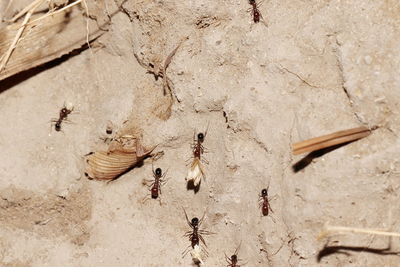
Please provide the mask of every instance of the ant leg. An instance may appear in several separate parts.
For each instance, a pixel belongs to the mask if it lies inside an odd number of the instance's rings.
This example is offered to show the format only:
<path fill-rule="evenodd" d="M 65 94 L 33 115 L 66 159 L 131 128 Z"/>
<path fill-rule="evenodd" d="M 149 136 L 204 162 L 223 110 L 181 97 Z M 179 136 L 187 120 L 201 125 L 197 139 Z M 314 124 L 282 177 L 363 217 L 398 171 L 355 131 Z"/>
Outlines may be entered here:
<path fill-rule="evenodd" d="M 192 156 L 186 160 L 184 161 L 187 162 L 195 157 Z"/>
<path fill-rule="evenodd" d="M 182 257 L 183 259 L 190 250 L 191 246 L 191 245 L 189 245 L 182 253 L 183 256 Z"/>
<path fill-rule="evenodd" d="M 170 168 L 168 168 L 161 177 L 161 178 L 166 177 L 164 176 L 168 173 L 169 169 Z"/>
<path fill-rule="evenodd" d="M 258 10 L 259 11 L 259 15 L 261 19 L 260 21 L 267 27 L 268 27 L 268 25 L 264 18 L 263 17 L 260 11 Z"/>
<path fill-rule="evenodd" d="M 203 163 L 209 165 L 209 161 L 207 160 L 203 157 L 202 156 L 201 160 Z"/>
<path fill-rule="evenodd" d="M 269 203 L 268 201 L 268 207 L 272 213 L 274 213 Z"/>
<path fill-rule="evenodd" d="M 193 227 L 191 223 L 188 218 L 187 214 L 184 208 L 182 207 L 183 210 L 188 224 L 192 229 Z"/>
<path fill-rule="evenodd" d="M 147 195 L 142 199 L 141 204 L 145 204 L 149 199 L 152 199 L 148 196 L 150 195 Z"/>
<path fill-rule="evenodd" d="M 200 234 L 207 235 L 211 235 L 216 233 L 210 231 L 204 230 L 199 230 L 198 233 Z"/>
<path fill-rule="evenodd" d="M 237 254 L 239 251 L 242 241 L 240 241 L 240 242 L 234 253 L 234 255 L 238 255 Z"/>
<path fill-rule="evenodd" d="M 205 257 L 208 257 L 209 255 L 208 251 L 204 248 L 202 248 L 203 254 L 204 252 Z"/>
<path fill-rule="evenodd" d="M 192 231 L 188 231 L 182 236 L 185 237 L 189 237 L 191 239 L 193 232 Z"/>
<path fill-rule="evenodd" d="M 63 122 L 67 124 L 76 124 L 76 123 L 69 120 L 70 119 L 65 118 L 64 120 L 63 118 Z"/>
<path fill-rule="evenodd" d="M 204 136 L 205 138 L 207 135 L 207 133 L 209 129 L 210 122 L 208 122 L 206 130 Z"/>
<path fill-rule="evenodd" d="M 170 179 L 165 179 L 167 180 L 160 180 L 160 187 L 159 185 L 160 195 L 161 193 L 161 187 L 165 185 Z"/>
<path fill-rule="evenodd" d="M 203 237 L 199 234 L 199 236 L 198 234 L 199 238 L 205 246 L 206 247 L 207 247 L 206 243 Z"/>
<path fill-rule="evenodd" d="M 277 199 L 278 195 L 274 195 L 273 197 L 268 200 L 271 201 Z"/>
<path fill-rule="evenodd" d="M 193 163 L 194 162 L 188 161 L 194 159 L 194 157 L 193 157 L 189 158 L 189 159 L 185 161 L 185 163 L 186 161 L 185 166 L 187 166 Z"/>
<path fill-rule="evenodd" d="M 204 219 L 206 212 L 205 210 L 202 217 L 199 221 L 198 226 L 200 226 Z"/>
<path fill-rule="evenodd" d="M 150 188 L 154 185 L 154 181 L 152 180 L 143 180 L 146 182 L 146 185 L 149 189 Z M 148 183 L 150 182 L 152 184 L 147 184 Z"/>
<path fill-rule="evenodd" d="M 227 256 L 225 252 L 224 253 L 226 262 L 230 265 L 226 265 L 228 266 L 231 266 L 231 262 L 229 257 Z"/>

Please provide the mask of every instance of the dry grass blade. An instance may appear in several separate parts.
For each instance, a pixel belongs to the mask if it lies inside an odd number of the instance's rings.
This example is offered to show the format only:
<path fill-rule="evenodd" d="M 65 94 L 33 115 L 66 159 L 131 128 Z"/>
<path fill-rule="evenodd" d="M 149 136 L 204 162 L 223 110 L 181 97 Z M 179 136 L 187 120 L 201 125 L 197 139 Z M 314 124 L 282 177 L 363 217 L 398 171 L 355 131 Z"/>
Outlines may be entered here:
<path fill-rule="evenodd" d="M 292 149 L 293 154 L 296 155 L 301 154 L 306 152 L 310 152 L 337 145 L 345 143 L 366 137 L 371 133 L 371 130 L 365 127 L 358 127 L 352 129 L 340 131 L 330 134 L 314 138 L 293 144 Z"/>
<path fill-rule="evenodd" d="M 396 237 L 400 237 L 400 233 L 396 232 L 391 232 L 385 231 L 378 229 L 358 228 L 351 227 L 337 226 L 331 226 L 327 224 L 325 224 L 324 228 L 319 234 L 316 240 L 320 240 L 326 237 L 336 234 L 340 234 L 346 232 L 353 233 L 368 234 L 386 236 Z"/>

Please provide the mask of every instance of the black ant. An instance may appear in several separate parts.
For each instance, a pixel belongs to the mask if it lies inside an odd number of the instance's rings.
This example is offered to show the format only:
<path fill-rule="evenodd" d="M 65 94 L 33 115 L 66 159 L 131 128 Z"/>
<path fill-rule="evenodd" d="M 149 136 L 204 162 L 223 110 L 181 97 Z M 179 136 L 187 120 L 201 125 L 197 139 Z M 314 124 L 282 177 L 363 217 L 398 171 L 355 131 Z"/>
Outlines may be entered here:
<path fill-rule="evenodd" d="M 263 216 L 268 216 L 270 210 L 273 214 L 273 211 L 270 205 L 268 197 L 268 189 L 269 188 L 265 189 L 266 188 L 262 189 L 260 196 L 259 194 L 260 201 L 259 205 L 261 208 L 261 209 Z"/>
<path fill-rule="evenodd" d="M 200 241 L 207 247 L 206 243 L 202 235 L 207 235 L 212 234 L 214 233 L 204 230 L 200 230 L 199 228 L 204 219 L 205 213 L 204 214 L 202 218 L 200 220 L 196 217 L 192 218 L 191 222 L 189 220 L 186 212 L 184 208 L 183 210 L 188 224 L 192 229 L 192 231 L 188 231 L 183 235 L 189 237 L 189 240 L 192 244 L 187 247 L 183 253 L 183 258 L 187 253 L 189 248 L 192 247 L 193 250 L 195 247 L 200 245 Z M 206 255 L 208 254 L 206 250 L 204 250 L 204 251 Z"/>
<path fill-rule="evenodd" d="M 229 258 L 225 253 L 226 260 L 228 264 L 227 267 L 239 267 L 242 265 L 238 265 L 238 261 L 239 263 L 240 259 L 238 259 L 238 251 L 240 247 L 240 243 L 239 245 L 232 256 Z"/>
<path fill-rule="evenodd" d="M 152 170 L 154 179 L 154 181 L 151 180 L 151 182 L 152 183 L 148 186 L 152 188 L 150 189 L 151 193 L 151 198 L 156 199 L 160 196 L 158 195 L 161 194 L 161 185 L 163 185 L 168 181 L 163 179 L 167 172 L 166 171 L 163 175 L 161 168 L 156 168 L 154 171 L 154 167 Z M 150 180 L 146 180 L 146 181 L 150 181 Z M 147 200 L 146 197 L 145 200 Z"/>
<path fill-rule="evenodd" d="M 260 11 L 259 10 L 257 6 L 256 0 L 249 0 L 249 3 L 252 7 L 252 11 L 253 19 L 254 23 L 256 23 L 260 22 L 260 18 L 263 19 L 263 18 Z M 258 6 L 260 6 L 259 4 Z"/>
<path fill-rule="evenodd" d="M 62 109 L 60 110 L 59 117 L 58 119 L 52 119 L 51 123 L 52 122 L 55 123 L 55 130 L 57 131 L 61 131 L 61 125 L 62 121 L 67 120 L 68 115 L 72 112 L 74 108 L 69 109 L 64 105 Z"/>

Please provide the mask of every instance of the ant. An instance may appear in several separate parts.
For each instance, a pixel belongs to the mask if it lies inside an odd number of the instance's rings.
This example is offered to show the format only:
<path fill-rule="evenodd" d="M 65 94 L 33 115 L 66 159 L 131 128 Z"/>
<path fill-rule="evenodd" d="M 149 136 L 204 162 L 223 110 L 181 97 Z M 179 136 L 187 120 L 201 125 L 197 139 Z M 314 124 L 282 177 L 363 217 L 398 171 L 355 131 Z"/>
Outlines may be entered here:
<path fill-rule="evenodd" d="M 151 186 L 150 192 L 151 190 L 151 198 L 153 199 L 157 199 L 161 193 L 161 185 L 163 185 L 168 181 L 163 179 L 167 172 L 166 171 L 163 175 L 161 168 L 156 168 L 154 171 L 154 167 L 152 170 L 154 179 L 149 186 L 150 188 Z M 145 180 L 148 181 L 150 180 Z"/>
<path fill-rule="evenodd" d="M 225 253 L 226 260 L 228 264 L 227 267 L 239 267 L 242 265 L 238 265 L 238 261 L 239 263 L 240 259 L 238 259 L 238 251 L 240 247 L 240 243 L 239 245 L 232 256 L 229 258 Z"/>
<path fill-rule="evenodd" d="M 259 10 L 257 6 L 256 0 L 249 0 L 249 3 L 252 7 L 252 11 L 253 19 L 254 23 L 256 23 L 260 22 L 260 18 L 263 19 L 263 18 L 260 11 Z M 259 4 L 258 6 L 260 6 Z"/>
<path fill-rule="evenodd" d="M 206 152 L 206 148 L 203 145 L 203 143 L 207 134 L 208 129 L 208 125 L 207 128 L 204 134 L 201 132 L 197 134 L 197 141 L 194 132 L 193 139 L 193 143 L 191 146 L 193 154 L 193 157 L 203 161 L 204 163 L 208 164 L 208 161 L 203 158 L 201 158 L 201 155 Z"/>
<path fill-rule="evenodd" d="M 269 188 L 265 189 L 266 188 L 262 189 L 261 194 L 259 196 L 260 201 L 259 206 L 262 207 L 262 212 L 263 216 L 268 216 L 269 212 L 269 209 L 273 214 L 273 211 L 270 205 L 268 197 L 268 189 Z"/>
<path fill-rule="evenodd" d="M 57 131 L 61 131 L 61 125 L 62 121 L 67 120 L 68 115 L 72 112 L 74 108 L 69 109 L 64 105 L 62 109 L 60 111 L 59 115 L 59 119 L 52 119 L 51 123 L 52 122 L 55 123 L 55 130 Z"/>
<path fill-rule="evenodd" d="M 200 230 L 199 228 L 204 219 L 205 213 L 203 215 L 201 219 L 200 220 L 196 217 L 192 218 L 191 222 L 189 220 L 186 212 L 184 208 L 183 209 L 188 224 L 192 229 L 192 231 L 188 231 L 183 235 L 189 237 L 189 240 L 192 244 L 188 246 L 183 253 L 183 258 L 187 253 L 189 248 L 192 247 L 192 249 L 195 249 L 195 246 L 199 246 L 200 244 L 200 240 L 207 248 L 207 246 L 204 239 L 201 235 L 207 235 L 212 234 L 214 233 L 204 230 Z M 203 251 L 207 254 L 208 254 L 206 250 Z"/>

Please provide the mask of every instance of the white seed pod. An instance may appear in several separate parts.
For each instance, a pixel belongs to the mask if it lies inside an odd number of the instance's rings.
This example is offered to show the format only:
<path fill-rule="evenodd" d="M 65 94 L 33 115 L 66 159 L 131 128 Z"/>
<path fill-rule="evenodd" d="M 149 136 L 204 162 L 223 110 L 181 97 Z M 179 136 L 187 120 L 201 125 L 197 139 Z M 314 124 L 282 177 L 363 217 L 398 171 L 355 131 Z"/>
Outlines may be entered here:
<path fill-rule="evenodd" d="M 191 164 L 187 174 L 186 181 L 190 182 L 192 181 L 194 186 L 197 187 L 199 184 L 201 180 L 201 179 L 204 175 L 204 171 L 200 161 L 196 156 Z"/>
<path fill-rule="evenodd" d="M 127 144 L 118 140 L 111 141 L 108 151 L 99 151 L 88 154 L 85 158 L 86 170 L 86 174 L 90 179 L 107 180 L 113 180 L 133 167 L 146 156 L 151 153 L 153 149 L 147 150 L 135 139 L 131 139 Z"/>

